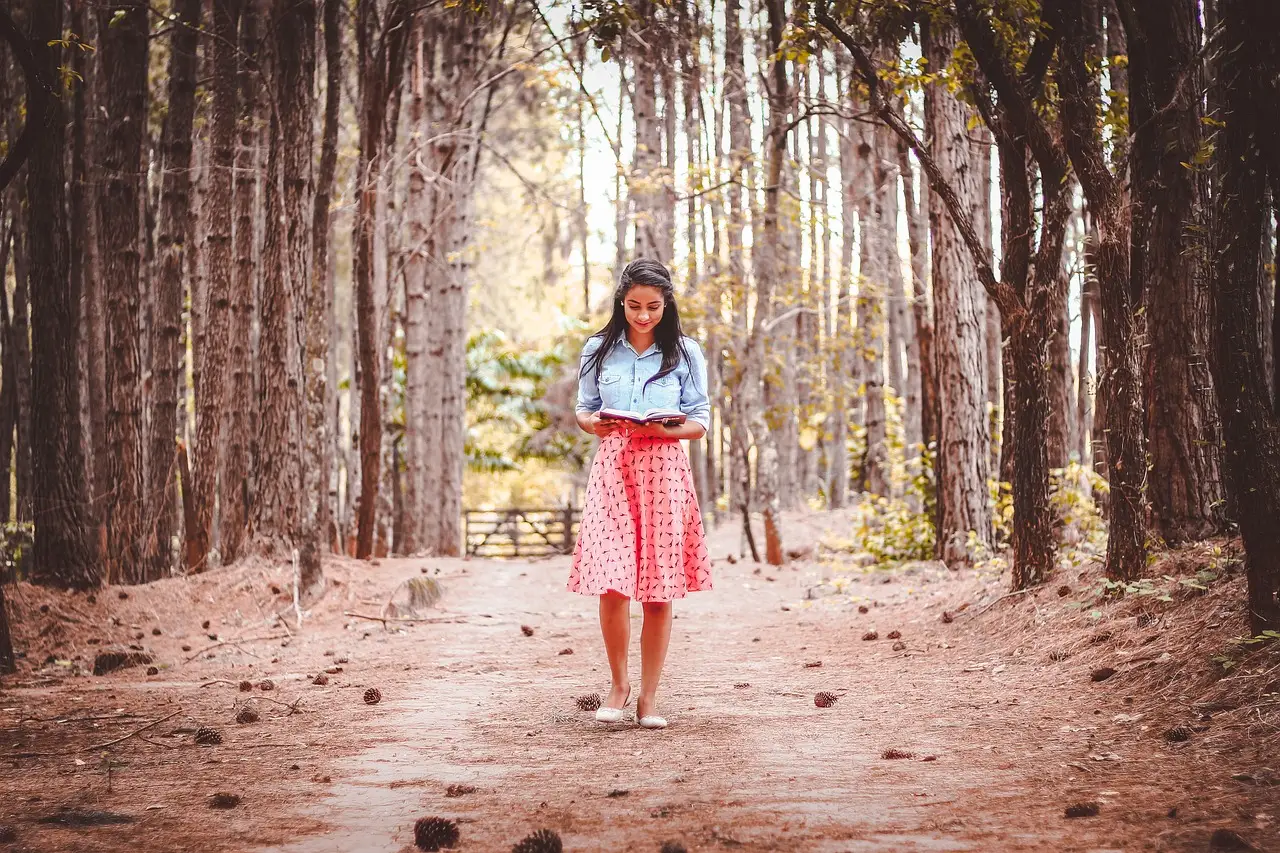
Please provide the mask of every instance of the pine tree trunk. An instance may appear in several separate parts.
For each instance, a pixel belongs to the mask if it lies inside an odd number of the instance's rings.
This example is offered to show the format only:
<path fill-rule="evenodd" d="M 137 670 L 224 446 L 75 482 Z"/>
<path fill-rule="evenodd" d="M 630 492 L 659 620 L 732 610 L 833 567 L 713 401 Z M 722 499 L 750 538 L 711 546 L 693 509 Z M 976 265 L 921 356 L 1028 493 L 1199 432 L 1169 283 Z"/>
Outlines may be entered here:
<path fill-rule="evenodd" d="M 1099 38 L 1077 9 L 1065 16 L 1060 52 L 1063 120 L 1065 142 L 1097 226 L 1096 269 L 1102 313 L 1102 338 L 1107 351 L 1107 458 L 1110 481 L 1111 524 L 1107 557 L 1107 574 L 1113 578 L 1132 579 L 1140 576 L 1145 567 L 1146 539 L 1143 512 L 1143 484 L 1146 479 L 1141 381 L 1138 370 L 1135 298 L 1129 282 L 1130 228 L 1127 203 L 1119 180 L 1107 169 L 1097 124 L 1099 94 L 1097 81 L 1091 75 Z"/>
<path fill-rule="evenodd" d="M 4 282 L 7 277 L 10 249 L 15 229 L 6 227 L 4 222 L 0 222 L 0 485 L 0 524 L 7 524 L 11 519 L 12 508 L 11 501 L 12 462 L 17 418 L 17 406 L 15 372 L 17 368 L 15 356 L 14 331 L 10 316 L 9 303 Z"/>
<path fill-rule="evenodd" d="M 102 582 L 101 565 L 91 543 L 91 519 L 80 416 L 77 343 L 80 304 L 71 269 L 68 222 L 65 217 L 65 114 L 62 100 L 29 91 L 28 120 L 44 122 L 44 137 L 32 152 L 26 166 L 26 196 L 41 203 L 27 205 L 33 317 L 31 330 L 32 432 L 32 489 L 30 497 L 36 529 L 31 565 L 31 579 L 64 587 L 90 589 Z M 51 84 L 58 79 L 61 49 L 56 42 L 62 35 L 62 4 L 32 0 L 28 20 L 37 65 L 41 78 Z M 4 600 L 0 593 L 0 670 L 12 671 L 13 657 Z"/>
<path fill-rule="evenodd" d="M 1048 466 L 1049 470 L 1065 468 L 1068 463 L 1071 442 L 1072 402 L 1070 332 L 1070 322 L 1067 287 L 1063 286 L 1055 292 L 1055 300 L 1050 306 L 1050 314 L 1047 320 L 1050 325 L 1047 366 L 1048 396 L 1048 426 L 1047 437 Z M 1062 281 L 1066 281 L 1065 270 Z"/>
<path fill-rule="evenodd" d="M 266 192 L 267 244 L 280 252 L 280 264 L 268 255 L 264 268 L 260 314 L 260 360 L 262 372 L 262 403 L 258 434 L 258 486 L 255 496 L 255 539 L 271 553 L 287 554 L 300 539 L 303 507 L 315 504 L 302 489 L 303 425 L 303 348 L 300 309 L 304 308 L 312 279 L 312 236 L 310 230 L 314 213 L 313 143 L 316 13 L 315 4 L 275 0 L 272 24 L 275 109 L 272 116 Z M 300 584 L 309 590 L 318 582 L 319 560 L 308 560 Z M 308 439 L 314 449 L 314 435 Z"/>
<path fill-rule="evenodd" d="M 235 259 L 231 293 L 229 418 L 220 475 L 218 532 L 223 563 L 235 562 L 243 554 L 249 526 L 252 488 L 251 462 L 255 415 L 260 409 L 255 391 L 255 361 L 251 332 L 257 320 L 255 306 L 258 283 L 258 271 L 255 255 L 258 233 L 258 190 L 263 169 L 258 162 L 261 134 L 258 104 L 259 62 L 258 8 L 254 2 L 247 3 L 242 12 L 239 27 L 240 64 L 238 78 L 239 99 L 238 134 L 233 185 L 235 221 L 234 246 Z"/>
<path fill-rule="evenodd" d="M 100 140 L 101 191 L 98 202 L 99 235 L 107 309 L 107 346 L 109 351 L 106 372 L 110 496 L 106 508 L 109 554 L 108 577 L 113 582 L 136 583 L 144 581 L 145 504 L 141 399 L 142 389 L 140 338 L 141 271 L 140 242 L 141 226 L 142 161 L 147 97 L 148 11 L 144 2 L 122 2 L 100 12 L 100 59 L 104 72 L 102 105 L 104 131 Z"/>
<path fill-rule="evenodd" d="M 859 121 L 855 140 L 859 180 L 856 191 L 859 227 L 860 273 L 858 283 L 856 345 L 865 392 L 865 448 L 860 467 L 859 488 L 873 495 L 884 496 L 888 495 L 888 469 L 884 393 L 884 358 L 886 319 L 885 300 L 889 251 L 883 205 L 886 194 L 887 173 L 880 163 L 876 125 Z"/>
<path fill-rule="evenodd" d="M 374 17 L 368 3 L 357 8 L 358 63 L 362 75 L 360 115 L 357 205 L 354 226 L 353 276 L 356 294 L 357 332 L 361 400 L 359 425 L 361 486 L 359 500 L 356 557 L 363 560 L 372 557 L 381 470 L 382 414 L 380 397 L 382 368 L 379 350 L 384 344 L 374 279 L 375 227 L 384 157 L 387 110 L 390 98 L 398 96 L 410 13 L 405 0 L 390 0 L 380 32 L 374 32 Z"/>
<path fill-rule="evenodd" d="M 30 275 L 29 236 L 15 232 L 12 247 L 15 284 L 14 288 L 11 343 L 14 351 L 15 409 L 16 438 L 14 468 L 14 483 L 16 494 L 15 519 L 21 522 L 31 522 L 33 517 L 32 402 L 32 365 L 30 307 Z M 24 198 L 14 193 L 14 221 L 19 221 L 24 210 L 31 207 Z"/>
<path fill-rule="evenodd" d="M 636 34 L 637 44 L 627 53 L 633 60 L 633 118 L 635 130 L 635 146 L 631 172 L 630 191 L 634 206 L 635 228 L 635 255 L 657 260 L 668 266 L 671 261 L 667 246 L 664 212 L 666 204 L 661 160 L 663 127 L 657 104 L 657 66 L 659 59 L 655 54 L 656 46 L 645 43 L 646 33 Z M 638 18 L 645 25 L 652 24 L 656 11 L 652 0 L 638 0 L 635 7 Z M 654 32 L 647 34 L 648 39 L 657 36 Z"/>
<path fill-rule="evenodd" d="M 936 467 L 940 521 L 938 535 L 942 558 L 950 568 L 965 564 L 973 558 L 968 544 L 971 533 L 979 545 L 991 545 L 991 517 L 986 485 L 989 471 L 989 440 L 985 404 L 985 355 L 982 344 L 985 316 L 974 262 L 940 198 L 931 194 L 929 214 L 933 240 L 933 297 L 940 420 Z M 939 83 L 927 86 L 925 101 L 926 130 L 932 156 L 963 205 L 973 207 L 980 191 L 967 138 L 968 109 Z M 954 29 L 930 25 L 927 29 L 924 51 L 930 68 L 946 67 L 959 40 Z"/>
<path fill-rule="evenodd" d="M 79 326 L 77 338 L 82 455 L 86 464 L 86 483 L 92 499 L 94 461 L 86 450 L 92 446 L 93 437 L 90 398 L 91 376 L 90 355 L 90 290 L 96 253 L 94 249 L 95 232 L 90 223 L 95 207 L 88 189 L 88 161 L 91 148 L 90 121 L 94 66 L 87 51 L 77 49 L 70 52 L 70 67 L 81 79 L 73 89 L 71 121 L 70 189 L 69 193 L 71 273 L 76 292 L 79 296 Z M 93 15 L 88 10 L 88 0 L 71 0 L 69 28 L 91 44 L 96 36 L 91 31 Z M 96 523 L 91 506 L 87 511 L 89 524 Z"/>
<path fill-rule="evenodd" d="M 431 147 L 423 145 L 424 129 L 428 48 L 426 27 L 420 23 L 415 27 L 411 51 L 409 123 L 413 131 L 406 149 L 406 158 L 409 168 L 405 213 L 408 238 L 404 257 L 406 386 L 405 395 L 405 453 L 406 473 L 404 493 L 405 517 L 403 548 L 405 554 L 417 554 L 430 539 L 425 522 L 429 504 L 435 504 L 425 475 L 433 444 L 425 428 L 430 418 L 430 410 L 437 408 L 427 394 L 431 371 L 428 354 L 431 343 L 428 333 L 430 268 L 432 243 L 431 215 L 425 165 L 431 155 Z M 437 520 L 431 529 L 439 527 Z"/>
<path fill-rule="evenodd" d="M 906 443 L 910 449 L 909 456 L 918 455 L 937 437 L 937 391 L 934 365 L 933 322 L 930 313 L 928 254 L 928 183 L 922 179 L 918 200 L 913 183 L 911 164 L 907 147 L 899 141 L 898 154 L 900 171 L 902 175 L 911 258 L 912 284 L 911 294 L 913 333 L 908 340 L 908 374 L 916 377 L 909 380 L 908 402 L 904 419 Z"/>
<path fill-rule="evenodd" d="M 841 186 L 841 255 L 837 274 L 835 316 L 831 339 L 832 362 L 831 377 L 832 414 L 828 494 L 831 507 L 837 510 L 847 505 L 849 481 L 848 431 L 849 391 L 851 385 L 850 366 L 855 331 L 851 326 L 852 314 L 853 251 L 855 240 L 856 205 L 855 194 L 857 163 L 853 140 L 853 120 L 845 119 L 837 140 Z M 837 92 L 846 91 L 848 70 L 844 60 L 837 63 Z"/>
<path fill-rule="evenodd" d="M 1218 421 L 1208 360 L 1209 321 L 1207 284 L 1200 273 L 1199 253 L 1187 247 L 1202 242 L 1195 222 L 1205 203 L 1196 171 L 1184 165 L 1195 162 L 1202 146 L 1199 75 L 1201 34 L 1195 0 L 1122 0 L 1129 38 L 1130 124 L 1133 129 L 1131 168 L 1133 230 L 1130 272 L 1130 293 L 1143 295 L 1148 342 L 1143 372 L 1147 443 L 1151 471 L 1147 481 L 1153 526 L 1169 546 L 1200 540 L 1219 532 L 1223 526 Z"/>
<path fill-rule="evenodd" d="M 1269 165 L 1273 181 L 1280 164 L 1276 110 L 1280 108 L 1280 95 L 1275 82 L 1280 66 L 1273 34 L 1280 25 L 1276 7 L 1266 0 L 1221 0 L 1222 40 L 1220 55 L 1222 111 L 1217 117 L 1224 123 L 1215 140 L 1215 170 L 1220 189 L 1214 233 L 1212 297 L 1215 382 L 1226 442 L 1226 463 L 1236 492 L 1248 498 L 1237 501 L 1237 515 L 1246 555 L 1251 633 L 1280 630 L 1280 495 L 1280 418 L 1267 403 L 1268 393 L 1263 369 L 1257 291 L 1261 277 L 1260 248 L 1268 212 L 1264 199 Z"/>
<path fill-rule="evenodd" d="M 150 438 L 148 515 L 154 524 L 154 552 L 148 555 L 150 579 L 162 577 L 169 569 L 177 479 L 175 443 L 178 435 L 178 384 L 183 364 L 182 337 L 185 262 L 184 254 L 189 241 L 190 197 L 193 128 L 196 105 L 197 50 L 201 11 L 201 0 L 184 0 L 175 6 L 168 69 L 168 107 L 163 125 L 161 145 L 164 166 L 159 241 L 160 266 L 157 277 L 152 353 L 153 406 Z"/>
<path fill-rule="evenodd" d="M 1077 420 L 1075 450 L 1082 465 L 1089 465 L 1092 425 L 1092 388 L 1096 381 L 1096 371 L 1090 372 L 1090 353 L 1096 347 L 1092 321 L 1095 310 L 1092 279 L 1087 274 L 1082 277 L 1080 305 L 1080 323 L 1081 327 L 1077 374 L 1078 381 L 1076 410 Z"/>
<path fill-rule="evenodd" d="M 232 288 L 232 190 L 236 120 L 236 32 L 241 9 L 240 0 L 213 0 L 213 105 L 207 195 L 205 199 L 207 279 L 203 304 L 198 308 L 201 318 L 200 373 L 197 386 L 196 469 L 193 476 L 196 529 L 187 531 L 187 568 L 192 571 L 206 570 L 212 539 L 223 420 L 227 397 L 227 376 L 231 326 L 230 299 Z"/>

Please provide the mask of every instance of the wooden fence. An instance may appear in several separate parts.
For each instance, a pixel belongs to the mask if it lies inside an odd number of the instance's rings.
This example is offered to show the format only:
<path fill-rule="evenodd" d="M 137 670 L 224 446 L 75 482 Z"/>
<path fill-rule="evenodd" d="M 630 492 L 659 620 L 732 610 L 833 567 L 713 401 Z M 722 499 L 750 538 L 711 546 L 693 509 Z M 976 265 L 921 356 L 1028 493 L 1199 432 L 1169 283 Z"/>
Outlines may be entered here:
<path fill-rule="evenodd" d="M 515 557 L 572 554 L 582 511 L 572 507 L 554 509 L 537 509 L 515 508 L 496 510 L 467 510 L 464 516 L 466 550 L 468 555 L 486 557 Z"/>

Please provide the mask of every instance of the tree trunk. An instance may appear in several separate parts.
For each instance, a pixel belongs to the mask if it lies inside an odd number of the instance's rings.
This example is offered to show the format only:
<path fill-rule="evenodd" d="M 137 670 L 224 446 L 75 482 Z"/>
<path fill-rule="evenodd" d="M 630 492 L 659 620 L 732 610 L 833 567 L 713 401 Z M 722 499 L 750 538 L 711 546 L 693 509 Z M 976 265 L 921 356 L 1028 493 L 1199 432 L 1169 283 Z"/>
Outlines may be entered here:
<path fill-rule="evenodd" d="M 140 583 L 147 577 L 144 561 L 144 477 L 141 396 L 142 387 L 140 339 L 142 159 L 146 117 L 148 48 L 148 7 L 140 1 L 120 2 L 100 12 L 100 61 L 105 72 L 102 107 L 104 126 L 100 148 L 102 187 L 98 202 L 99 233 L 107 307 L 108 358 L 106 367 L 107 417 L 111 488 L 106 513 L 109 548 L 108 578 L 113 582 Z"/>
<path fill-rule="evenodd" d="M 858 212 L 860 253 L 855 344 L 861 369 L 865 402 L 865 448 L 860 467 L 859 485 L 862 490 L 876 496 L 886 496 L 888 492 L 888 457 L 886 437 L 884 390 L 884 356 L 886 321 L 886 289 L 889 247 L 887 241 L 884 205 L 886 193 L 887 173 L 880 162 L 877 125 L 859 121 L 859 132 L 855 140 L 859 180 L 855 194 Z"/>
<path fill-rule="evenodd" d="M 634 206 L 635 228 L 635 255 L 657 260 L 665 265 L 670 265 L 664 220 L 665 203 L 664 176 L 661 161 L 663 124 L 657 108 L 657 69 L 662 59 L 656 55 L 657 45 L 648 43 L 657 34 L 655 26 L 651 32 L 640 31 L 635 37 L 637 42 L 628 54 L 633 60 L 633 116 L 635 131 L 635 146 L 629 187 Z M 652 0 L 637 0 L 635 10 L 642 27 L 646 29 L 652 25 L 657 12 Z"/>
<path fill-rule="evenodd" d="M 14 330 L 10 315 L 6 281 L 10 254 L 10 249 L 16 228 L 7 226 L 4 217 L 0 215 L 0 485 L 0 524 L 7 524 L 12 516 L 11 494 L 12 464 L 17 416 L 16 375 L 17 367 L 15 353 Z"/>
<path fill-rule="evenodd" d="M 1090 353 L 1095 347 L 1095 336 L 1092 323 L 1093 315 L 1095 311 L 1092 278 L 1086 273 L 1082 278 L 1080 304 L 1080 323 L 1081 327 L 1077 374 L 1078 381 L 1076 410 L 1077 420 L 1075 449 L 1081 465 L 1090 465 L 1090 435 L 1092 431 L 1092 389 L 1095 383 L 1096 371 L 1090 372 Z"/>
<path fill-rule="evenodd" d="M 405 451 L 406 473 L 403 499 L 406 516 L 403 545 L 404 554 L 416 554 L 433 538 L 438 521 L 432 525 L 430 535 L 425 523 L 429 505 L 434 504 L 426 477 L 429 456 L 433 448 L 432 434 L 425 429 L 430 419 L 430 409 L 439 409 L 427 394 L 432 366 L 428 354 L 432 342 L 428 335 L 430 304 L 429 293 L 432 240 L 430 200 L 435 191 L 428 192 L 426 162 L 431 156 L 431 147 L 424 144 L 426 77 L 432 71 L 427 65 L 429 53 L 427 28 L 420 22 L 414 29 L 411 63 L 409 122 L 413 131 L 405 152 L 409 170 L 405 211 L 408 239 L 404 254 L 406 387 L 405 392 Z"/>
<path fill-rule="evenodd" d="M 148 514 L 154 525 L 149 573 L 152 580 L 163 576 L 170 566 L 177 478 L 175 444 L 178 434 L 178 382 L 182 364 L 182 316 L 184 297 L 184 252 L 189 239 L 190 195 L 193 128 L 196 105 L 197 50 L 201 11 L 201 0 L 183 0 L 175 6 L 168 69 L 169 84 L 168 107 L 163 125 L 161 147 L 164 166 L 159 239 L 160 268 L 157 277 L 152 352 L 153 408 L 151 421 Z"/>
<path fill-rule="evenodd" d="M 15 422 L 16 428 L 14 484 L 16 488 L 15 520 L 28 523 L 33 517 L 32 402 L 32 365 L 30 305 L 31 275 L 29 248 L 30 237 L 15 232 L 13 238 L 14 277 L 13 310 L 10 341 L 12 345 L 15 387 Z M 23 210 L 31 207 L 27 200 L 14 193 L 14 222 L 19 221 Z"/>
<path fill-rule="evenodd" d="M 91 318 L 91 283 L 94 279 L 96 230 L 90 226 L 96 208 L 89 191 L 88 162 L 92 146 L 89 126 L 92 113 L 93 68 L 95 64 L 86 50 L 70 50 L 70 67 L 81 78 L 72 96 L 69 212 L 71 273 L 75 290 L 80 296 L 77 348 L 79 353 L 79 384 L 82 455 L 86 464 L 85 480 L 92 500 L 94 462 L 92 454 L 84 451 L 92 446 L 93 435 L 90 393 L 92 372 L 90 358 Z M 95 39 L 87 0 L 71 0 L 69 28 L 86 42 L 93 43 Z M 95 524 L 94 513 L 92 508 L 87 510 L 89 524 Z"/>
<path fill-rule="evenodd" d="M 1071 444 L 1072 402 L 1072 383 L 1070 337 L 1070 321 L 1065 269 L 1062 274 L 1063 286 L 1055 290 L 1055 298 L 1049 307 L 1050 313 L 1046 320 L 1049 326 L 1047 367 L 1048 399 L 1047 449 L 1049 470 L 1065 468 L 1068 463 Z"/>
<path fill-rule="evenodd" d="M 912 275 L 911 302 L 914 333 L 908 340 L 908 373 L 915 372 L 916 378 L 909 381 L 911 390 L 917 395 L 913 406 L 909 393 L 907 409 L 908 417 L 904 418 L 906 441 L 912 455 L 920 455 L 937 437 L 938 412 L 937 407 L 938 395 L 934 355 L 934 331 L 930 308 L 928 256 L 928 181 L 922 179 L 918 199 L 914 186 L 908 147 L 900 141 L 898 149 L 899 166 L 903 179 L 904 200 L 906 209 Z"/>
<path fill-rule="evenodd" d="M 197 394 L 196 465 L 193 488 L 197 529 L 187 531 L 187 568 L 192 571 L 206 570 L 212 539 L 223 414 L 226 407 L 229 339 L 231 326 L 230 303 L 232 284 L 232 186 L 236 121 L 236 32 L 241 9 L 241 0 L 213 0 L 213 103 L 207 195 L 205 199 L 207 280 L 203 304 L 199 308 L 203 336 Z"/>
<path fill-rule="evenodd" d="M 1143 515 L 1143 486 L 1146 476 L 1141 389 L 1136 346 L 1135 294 L 1131 292 L 1129 276 L 1130 230 L 1128 208 L 1119 179 L 1107 167 L 1098 128 L 1099 89 L 1090 67 L 1097 67 L 1096 54 L 1099 36 L 1078 8 L 1065 14 L 1060 59 L 1060 80 L 1065 144 L 1097 225 L 1096 270 L 1102 313 L 1103 342 L 1107 350 L 1107 443 L 1111 521 L 1107 558 L 1108 577 L 1126 579 L 1138 578 L 1145 568 L 1146 536 Z"/>
<path fill-rule="evenodd" d="M 848 449 L 848 422 L 851 350 L 853 346 L 852 310 L 853 254 L 857 206 L 855 196 L 857 164 L 854 142 L 854 121 L 846 118 L 838 135 L 841 190 L 841 253 L 837 284 L 835 318 L 831 338 L 832 361 L 831 388 L 833 414 L 830 446 L 829 499 L 832 509 L 840 509 L 848 503 L 849 470 Z M 842 94 L 846 89 L 846 80 L 838 80 L 837 87 Z"/>
<path fill-rule="evenodd" d="M 374 32 L 375 19 L 369 4 L 361 4 L 357 10 L 358 57 L 362 76 L 359 133 L 359 159 L 357 173 L 357 206 L 354 224 L 353 276 L 356 290 L 357 333 L 361 399 L 360 418 L 360 452 L 361 486 L 359 501 L 356 558 L 367 559 L 372 556 L 381 467 L 382 420 L 380 394 L 381 360 L 379 352 L 384 343 L 374 285 L 375 215 L 379 205 L 380 176 L 383 166 L 388 99 L 398 95 L 410 13 L 405 0 L 390 0 L 380 32 Z"/>
<path fill-rule="evenodd" d="M 255 416 L 260 410 L 255 391 L 255 361 L 251 332 L 257 319 L 255 309 L 258 275 L 255 257 L 259 219 L 258 188 L 263 170 L 258 162 L 261 134 L 258 100 L 260 53 L 257 4 L 246 3 L 240 18 L 239 123 L 234 177 L 235 257 L 231 294 L 230 355 L 229 419 L 220 476 L 218 530 L 222 562 L 232 563 L 242 555 L 249 524 L 252 489 L 252 451 Z"/>
<path fill-rule="evenodd" d="M 991 517 L 986 485 L 989 471 L 989 440 L 985 406 L 983 331 L 985 320 L 974 260 L 965 247 L 955 225 L 942 202 L 933 193 L 930 204 L 930 224 L 933 237 L 933 295 L 940 418 L 936 466 L 940 520 L 938 535 L 942 559 L 952 568 L 972 561 L 968 541 L 971 533 L 979 546 L 991 545 Z M 962 204 L 971 209 L 976 203 L 979 190 L 967 136 L 969 110 L 940 83 L 928 85 L 925 100 L 926 129 L 932 156 Z M 930 68 L 946 67 L 959 40 L 954 29 L 930 25 L 927 29 L 924 52 Z"/>
<path fill-rule="evenodd" d="M 1122 0 L 1129 50 L 1132 202 L 1133 219 L 1130 291 L 1144 300 L 1148 343 L 1143 374 L 1150 477 L 1146 480 L 1155 530 L 1171 546 L 1204 539 L 1220 531 L 1223 525 L 1220 447 L 1212 379 L 1208 366 L 1209 334 L 1208 293 L 1199 262 L 1201 253 L 1188 247 L 1203 244 L 1196 220 L 1205 204 L 1197 171 L 1185 165 L 1196 162 L 1202 145 L 1200 99 L 1200 27 L 1196 0 Z"/>
<path fill-rule="evenodd" d="M 101 583 L 101 564 L 91 544 L 91 519 L 80 417 L 78 340 L 80 297 L 72 277 L 64 177 L 65 116 L 62 98 L 31 92 L 27 104 L 28 120 L 43 123 L 43 136 L 27 162 L 27 197 L 40 203 L 27 205 L 33 317 L 31 330 L 32 432 L 31 452 L 33 477 L 31 499 L 36 532 L 31 565 L 31 579 L 64 587 L 91 588 Z M 62 4 L 31 0 L 28 23 L 41 79 L 53 89 L 61 62 Z M 6 615 L 0 615 L 0 669 L 12 669 L 13 660 Z M 5 604 L 0 594 L 0 611 Z"/>
<path fill-rule="evenodd" d="M 1269 405 L 1263 365 L 1256 292 L 1261 275 L 1260 250 L 1267 210 L 1264 199 L 1268 172 L 1280 168 L 1276 115 L 1280 100 L 1275 82 L 1280 66 L 1273 35 L 1280 25 L 1276 7 L 1266 0 L 1220 0 L 1223 40 L 1220 54 L 1222 109 L 1215 149 L 1215 167 L 1221 195 L 1215 210 L 1230 213 L 1215 217 L 1212 302 L 1215 382 L 1226 442 L 1226 462 L 1236 492 L 1248 498 L 1239 500 L 1236 509 L 1246 556 L 1250 626 L 1254 636 L 1265 630 L 1280 630 L 1280 494 L 1280 419 Z"/>
<path fill-rule="evenodd" d="M 258 434 L 258 486 L 255 496 L 255 537 L 268 553 L 287 554 L 301 540 L 303 507 L 315 508 L 314 495 L 302 490 L 303 444 L 303 346 L 300 309 L 305 309 L 312 280 L 312 222 L 314 214 L 313 137 L 317 23 L 315 3 L 275 0 L 272 24 L 275 109 L 272 113 L 266 192 L 267 244 L 279 247 L 283 264 L 266 263 L 262 283 L 260 358 L 262 373 L 261 412 Z M 319 581 L 319 560 L 308 559 L 300 583 L 309 590 Z M 317 447 L 315 435 L 306 438 L 312 452 Z M 308 364 L 307 374 L 314 375 L 314 368 Z"/>

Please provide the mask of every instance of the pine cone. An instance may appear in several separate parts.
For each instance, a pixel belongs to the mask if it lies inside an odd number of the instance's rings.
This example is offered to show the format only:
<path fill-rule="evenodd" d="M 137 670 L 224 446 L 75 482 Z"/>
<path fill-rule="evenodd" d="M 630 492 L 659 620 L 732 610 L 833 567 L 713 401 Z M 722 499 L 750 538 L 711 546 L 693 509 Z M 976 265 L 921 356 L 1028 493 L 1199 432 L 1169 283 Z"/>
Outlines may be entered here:
<path fill-rule="evenodd" d="M 323 673 L 320 673 L 314 678 L 312 683 L 316 685 L 324 686 L 329 683 L 329 676 Z"/>
<path fill-rule="evenodd" d="M 540 829 L 522 840 L 512 848 L 512 853 L 563 853 L 562 841 L 557 833 L 549 829 Z"/>
<path fill-rule="evenodd" d="M 270 691 L 275 689 L 274 682 L 269 679 L 265 679 L 260 682 L 258 686 L 260 690 L 264 691 Z"/>
<path fill-rule="evenodd" d="M 881 755 L 882 759 L 890 760 L 905 759 L 910 759 L 915 757 L 915 753 L 895 748 L 888 748 L 883 751 Z"/>
<path fill-rule="evenodd" d="M 662 845 L 660 853 L 687 853 L 687 848 L 682 844 L 678 842 L 668 841 Z"/>
<path fill-rule="evenodd" d="M 823 691 L 816 694 L 814 698 L 815 705 L 820 708 L 827 708 L 833 706 L 839 698 L 831 692 Z"/>
<path fill-rule="evenodd" d="M 236 722 L 240 724 L 246 724 L 258 722 L 260 718 L 258 713 L 251 707 L 246 706 L 239 711 L 236 717 Z"/>
<path fill-rule="evenodd" d="M 594 693 L 574 698 L 575 702 L 579 710 L 586 711 L 596 711 L 601 707 L 602 703 L 601 698 L 598 694 Z"/>
<path fill-rule="evenodd" d="M 223 737 L 220 731 L 207 726 L 202 726 L 197 729 L 194 737 L 195 743 L 203 745 L 219 745 L 223 743 Z"/>
<path fill-rule="evenodd" d="M 366 704 L 373 705 L 379 703 L 382 697 L 382 695 L 379 689 L 371 687 L 366 690 L 363 695 L 363 700 Z"/>
<path fill-rule="evenodd" d="M 901 638 L 901 632 L 898 630 L 893 630 L 886 635 L 887 639 L 891 639 L 896 640 Z"/>
<path fill-rule="evenodd" d="M 416 821 L 414 828 L 415 845 L 422 851 L 435 851 L 454 848 L 459 840 L 459 828 L 455 821 L 438 817 L 424 817 Z"/>
<path fill-rule="evenodd" d="M 534 635 L 534 629 L 530 626 L 526 625 L 522 625 L 521 628 L 522 633 L 527 637 L 530 637 Z"/>
<path fill-rule="evenodd" d="M 476 792 L 477 787 L 467 784 L 452 784 L 447 787 L 445 796 L 449 798 L 458 798 Z"/>
<path fill-rule="evenodd" d="M 872 630 L 865 633 L 862 638 L 865 641 L 873 641 L 879 638 L 878 631 Z"/>
<path fill-rule="evenodd" d="M 242 692 L 248 692 L 252 691 L 253 687 L 252 683 L 247 680 L 243 680 L 239 682 L 239 690 Z"/>
<path fill-rule="evenodd" d="M 235 807 L 241 803 L 241 796 L 232 793 L 224 792 L 219 792 L 212 795 L 209 799 L 209 808 L 230 809 Z"/>

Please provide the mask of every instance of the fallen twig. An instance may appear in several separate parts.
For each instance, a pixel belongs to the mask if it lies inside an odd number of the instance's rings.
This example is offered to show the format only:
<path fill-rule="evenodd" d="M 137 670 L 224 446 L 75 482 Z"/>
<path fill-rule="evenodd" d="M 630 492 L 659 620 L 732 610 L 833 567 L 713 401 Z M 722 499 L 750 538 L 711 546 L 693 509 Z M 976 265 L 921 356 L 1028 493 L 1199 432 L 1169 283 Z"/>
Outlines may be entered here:
<path fill-rule="evenodd" d="M 218 679 L 203 683 L 199 686 L 202 688 L 218 684 L 226 684 L 234 686 L 238 683 L 222 679 Z"/>
<path fill-rule="evenodd" d="M 289 716 L 298 711 L 298 706 L 304 697 L 300 697 L 292 703 L 287 703 L 262 695 L 256 695 L 247 697 L 246 702 L 254 700 L 264 700 L 290 709 Z"/>
<path fill-rule="evenodd" d="M 389 622 L 398 623 L 425 623 L 429 624 L 442 623 L 458 623 L 464 621 L 456 617 L 426 618 L 404 618 L 375 616 L 358 613 L 350 611 L 344 611 L 342 615 L 363 619 L 382 622 L 384 625 Z"/>
<path fill-rule="evenodd" d="M 972 614 L 976 617 L 984 613 L 995 605 L 1006 599 L 1027 593 L 1033 591 L 1036 587 L 1029 587 L 1029 588 L 1013 591 L 1005 594 L 979 609 Z"/>
<path fill-rule="evenodd" d="M 276 635 L 248 638 L 239 638 L 222 641 L 201 650 L 186 659 L 184 663 L 189 662 L 212 650 L 228 645 L 238 645 L 241 643 L 275 640 L 288 638 L 287 635 L 280 635 Z"/>
<path fill-rule="evenodd" d="M 87 750 L 94 751 L 115 745 L 129 739 L 162 723 L 182 713 L 182 708 L 163 718 L 154 721 L 119 738 L 100 744 L 89 747 Z"/>

